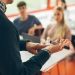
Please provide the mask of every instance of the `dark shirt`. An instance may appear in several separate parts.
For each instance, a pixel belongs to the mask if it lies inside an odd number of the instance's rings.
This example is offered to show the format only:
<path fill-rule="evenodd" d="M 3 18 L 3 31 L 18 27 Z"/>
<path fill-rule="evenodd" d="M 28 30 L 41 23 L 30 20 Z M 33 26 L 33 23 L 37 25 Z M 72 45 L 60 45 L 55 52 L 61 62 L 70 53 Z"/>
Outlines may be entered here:
<path fill-rule="evenodd" d="M 41 50 L 38 54 L 31 58 L 26 62 L 22 63 L 21 58 L 19 51 L 22 50 L 20 51 L 25 50 L 26 50 L 26 42 L 28 42 L 28 40 L 24 40 L 20 41 L 19 38 L 18 32 L 16 28 L 13 24 L 13 23 L 9 21 L 2 11 L 0 11 L 0 75 L 35 75 L 35 73 L 37 73 L 45 62 L 47 61 L 50 56 L 48 52 Z"/>
<path fill-rule="evenodd" d="M 21 21 L 20 18 L 21 17 L 19 17 L 13 21 L 13 22 L 17 28 L 19 32 L 19 34 L 23 33 L 21 32 L 28 33 L 28 30 L 36 24 L 37 25 L 41 25 L 40 21 L 34 16 L 30 15 L 28 15 L 28 19 L 24 21 Z"/>

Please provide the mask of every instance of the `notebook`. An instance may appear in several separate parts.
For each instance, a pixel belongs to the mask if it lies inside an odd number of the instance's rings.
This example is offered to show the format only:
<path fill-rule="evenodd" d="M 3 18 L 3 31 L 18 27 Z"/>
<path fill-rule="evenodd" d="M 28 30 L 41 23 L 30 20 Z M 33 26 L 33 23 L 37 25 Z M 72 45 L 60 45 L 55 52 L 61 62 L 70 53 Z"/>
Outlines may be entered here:
<path fill-rule="evenodd" d="M 51 56 L 48 60 L 42 67 L 40 71 L 46 72 L 47 71 L 50 69 L 60 61 L 73 53 L 71 50 L 69 50 L 63 49 L 63 50 L 55 53 L 51 55 Z M 21 53 L 20 51 L 22 62 L 26 62 L 28 60 L 33 56 L 34 56 L 34 55 L 26 51 L 22 51 Z"/>

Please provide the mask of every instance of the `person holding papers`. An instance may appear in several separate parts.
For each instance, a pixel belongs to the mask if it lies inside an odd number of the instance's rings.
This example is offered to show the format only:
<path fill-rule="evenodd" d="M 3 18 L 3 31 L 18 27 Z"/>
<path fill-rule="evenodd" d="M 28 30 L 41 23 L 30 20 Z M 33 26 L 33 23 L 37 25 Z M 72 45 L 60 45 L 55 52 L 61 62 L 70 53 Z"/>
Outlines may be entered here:
<path fill-rule="evenodd" d="M 0 0 L 0 36 L 1 34 L 0 39 L 0 75 L 35 75 L 41 68 L 49 58 L 51 55 L 52 54 L 56 52 L 63 50 L 61 49 L 66 45 L 67 47 L 70 43 L 70 41 L 66 40 L 61 40 L 59 44 L 57 45 L 43 45 L 35 43 L 32 43 L 28 40 L 21 40 L 20 42 L 19 37 L 19 36 L 18 32 L 16 28 L 10 20 L 8 19 L 7 18 L 4 13 L 6 12 L 6 4 L 10 4 L 14 1 L 12 0 Z M 24 51 L 22 50 L 26 50 L 30 52 L 30 53 L 37 54 L 31 58 L 27 61 L 23 63 L 22 62 L 20 54 L 19 50 L 20 51 Z M 38 53 L 36 52 L 39 51 Z"/>
<path fill-rule="evenodd" d="M 49 37 L 51 38 L 49 39 L 55 41 L 56 39 L 60 40 L 61 38 L 65 39 L 69 39 L 67 40 L 71 41 L 71 30 L 67 25 L 65 22 L 64 17 L 63 9 L 62 8 L 58 6 L 58 8 L 57 6 L 54 10 L 54 21 L 55 19 L 54 23 L 51 24 L 47 26 L 47 27 L 44 31 L 42 35 L 41 40 L 42 43 L 46 43 L 46 38 Z M 74 50 L 73 45 L 72 47 L 72 43 L 70 47 L 73 51 Z"/>

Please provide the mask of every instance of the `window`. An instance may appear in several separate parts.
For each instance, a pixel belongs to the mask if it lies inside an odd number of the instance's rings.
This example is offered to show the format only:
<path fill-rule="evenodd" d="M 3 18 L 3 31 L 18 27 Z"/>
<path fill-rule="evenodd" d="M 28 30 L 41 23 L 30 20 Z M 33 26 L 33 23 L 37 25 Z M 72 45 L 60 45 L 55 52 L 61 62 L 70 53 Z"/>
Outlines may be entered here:
<path fill-rule="evenodd" d="M 50 5 L 51 7 L 56 6 L 56 1 L 58 0 L 50 0 Z"/>
<path fill-rule="evenodd" d="M 66 4 L 68 5 L 72 5 L 75 4 L 75 0 L 66 0 Z"/>
<path fill-rule="evenodd" d="M 46 9 L 47 7 L 47 0 L 14 0 L 14 3 L 10 5 L 7 5 L 7 12 L 6 13 L 7 15 L 12 14 L 18 13 L 17 6 L 16 8 L 17 3 L 21 1 L 25 1 L 27 4 L 27 10 L 30 11 L 38 10 L 42 9 Z"/>

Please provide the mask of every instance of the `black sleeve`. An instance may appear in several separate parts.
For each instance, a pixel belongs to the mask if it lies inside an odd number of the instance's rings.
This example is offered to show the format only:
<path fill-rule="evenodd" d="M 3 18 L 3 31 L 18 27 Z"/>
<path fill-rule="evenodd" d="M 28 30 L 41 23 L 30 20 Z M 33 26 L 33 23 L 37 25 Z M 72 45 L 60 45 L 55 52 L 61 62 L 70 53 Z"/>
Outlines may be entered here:
<path fill-rule="evenodd" d="M 22 64 L 20 54 L 19 52 L 20 50 L 19 46 L 20 44 L 21 43 L 22 47 L 21 45 L 21 48 L 24 48 L 24 44 L 27 42 L 22 41 L 24 42 L 20 42 L 19 44 L 19 37 L 18 33 L 16 29 L 13 25 L 4 15 L 5 14 L 1 14 L 0 12 L 0 73 L 4 73 L 1 75 L 19 75 L 17 74 L 22 75 L 24 74 L 22 73 L 26 73 L 23 75 L 35 75 L 35 73 L 37 73 L 45 62 L 47 61 L 50 55 L 45 51 L 41 50 L 37 55 L 33 57 L 28 61 Z M 21 70 L 21 68 L 23 72 L 21 73 L 23 74 L 19 74 Z M 23 66 L 25 67 L 22 67 Z"/>
<path fill-rule="evenodd" d="M 20 51 L 26 50 L 26 42 L 31 42 L 28 40 L 20 40 Z"/>
<path fill-rule="evenodd" d="M 49 53 L 43 50 L 42 49 L 39 53 L 31 58 L 30 57 L 30 61 L 29 59 L 28 61 L 23 63 L 24 67 L 24 69 L 25 67 L 28 72 L 28 75 L 35 75 L 41 68 L 49 58 L 50 57 Z"/>
<path fill-rule="evenodd" d="M 2 24 L 0 25 L 1 28 L 0 28 L 0 34 L 1 36 L 0 39 L 2 39 L 2 41 L 5 41 L 3 42 L 5 46 L 5 44 L 10 46 L 6 46 L 11 49 L 13 48 L 14 49 L 14 47 L 16 48 L 18 46 L 19 49 L 19 38 L 18 38 L 18 34 L 17 34 L 16 28 L 13 26 L 13 24 L 9 22 L 9 24 L 5 24 L 5 25 Z M 9 25 L 9 24 L 11 24 Z M 11 25 L 12 24 L 12 25 Z M 16 46 L 16 47 L 15 47 Z"/>

